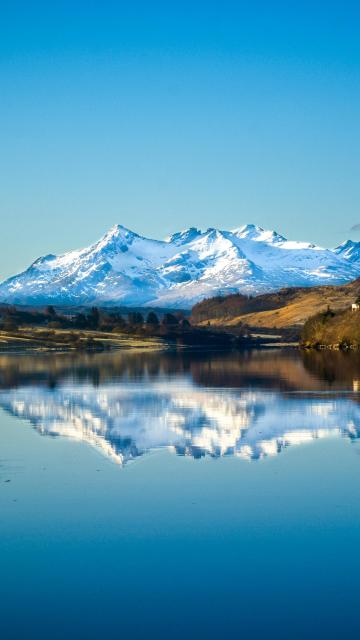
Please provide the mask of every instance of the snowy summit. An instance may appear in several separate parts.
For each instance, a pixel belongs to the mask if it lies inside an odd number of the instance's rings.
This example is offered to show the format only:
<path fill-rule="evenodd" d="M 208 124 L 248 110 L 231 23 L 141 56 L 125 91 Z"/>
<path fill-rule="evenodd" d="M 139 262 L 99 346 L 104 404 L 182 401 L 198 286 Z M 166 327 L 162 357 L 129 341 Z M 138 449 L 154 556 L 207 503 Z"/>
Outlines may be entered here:
<path fill-rule="evenodd" d="M 176 233 L 163 241 L 147 239 L 117 224 L 97 242 L 86 249 L 73 251 L 57 256 L 50 254 L 39 258 L 25 271 L 0 284 L 0 301 L 15 304 L 50 304 L 145 305 L 189 308 L 195 303 L 207 297 L 237 292 L 255 294 L 290 286 L 307 286 L 345 283 L 360 276 L 360 243 L 347 241 L 335 249 L 326 249 L 307 243 L 290 241 L 274 231 L 268 231 L 251 224 L 230 231 L 209 228 L 206 232 L 193 228 Z"/>

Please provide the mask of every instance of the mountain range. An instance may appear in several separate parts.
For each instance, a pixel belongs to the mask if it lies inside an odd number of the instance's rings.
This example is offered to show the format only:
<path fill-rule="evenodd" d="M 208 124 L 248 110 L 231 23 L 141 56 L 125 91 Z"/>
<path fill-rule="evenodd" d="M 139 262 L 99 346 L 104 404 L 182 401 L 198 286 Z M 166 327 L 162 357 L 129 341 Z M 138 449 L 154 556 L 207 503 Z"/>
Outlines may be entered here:
<path fill-rule="evenodd" d="M 49 254 L 37 259 L 25 271 L 0 283 L 0 302 L 14 304 L 101 305 L 153 306 L 162 307 L 188 308 L 204 298 L 238 292 L 248 295 L 254 295 L 287 287 L 346 283 L 360 277 L 360 243 L 349 240 L 334 249 L 327 249 L 308 243 L 291 241 L 274 231 L 267 231 L 256 225 L 249 224 L 231 231 L 210 228 L 205 231 L 192 228 L 176 233 L 162 241 L 145 238 L 120 225 L 115 225 L 96 243 L 84 249 L 71 251 L 59 256 Z"/>

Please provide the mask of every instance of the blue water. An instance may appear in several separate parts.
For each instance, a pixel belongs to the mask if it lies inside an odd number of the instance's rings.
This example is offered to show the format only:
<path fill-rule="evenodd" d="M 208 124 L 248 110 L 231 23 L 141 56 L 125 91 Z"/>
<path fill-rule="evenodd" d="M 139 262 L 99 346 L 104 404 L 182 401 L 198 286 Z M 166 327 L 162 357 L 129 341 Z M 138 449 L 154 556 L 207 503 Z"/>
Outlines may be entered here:
<path fill-rule="evenodd" d="M 359 638 L 360 625 L 358 610 L 360 575 L 360 449 L 359 358 L 342 354 L 301 355 L 295 352 L 260 352 L 244 355 L 101 354 L 92 356 L 0 356 L 0 638 L 230 638 Z"/>

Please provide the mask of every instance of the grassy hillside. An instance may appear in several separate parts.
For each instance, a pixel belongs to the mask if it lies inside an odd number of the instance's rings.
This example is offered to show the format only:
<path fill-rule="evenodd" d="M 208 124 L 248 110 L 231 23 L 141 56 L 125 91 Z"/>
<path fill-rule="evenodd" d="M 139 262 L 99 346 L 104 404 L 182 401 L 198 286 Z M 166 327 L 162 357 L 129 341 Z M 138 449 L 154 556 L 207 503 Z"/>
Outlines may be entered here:
<path fill-rule="evenodd" d="M 338 348 L 360 348 L 360 311 L 353 311 L 349 308 L 341 311 L 335 312 L 329 310 L 325 313 L 317 314 L 309 319 L 304 326 L 301 335 L 301 342 L 303 346 L 310 347 L 315 347 L 322 346 Z"/>
<path fill-rule="evenodd" d="M 235 327 L 244 324 L 256 329 L 281 329 L 296 328 L 300 331 L 307 319 L 315 314 L 324 313 L 329 306 L 335 311 L 349 308 L 360 294 L 360 278 L 353 282 L 343 286 L 328 286 L 305 288 L 287 288 L 275 293 L 264 294 L 250 298 L 239 294 L 208 299 L 194 306 L 192 313 L 191 320 L 194 324 Z"/>

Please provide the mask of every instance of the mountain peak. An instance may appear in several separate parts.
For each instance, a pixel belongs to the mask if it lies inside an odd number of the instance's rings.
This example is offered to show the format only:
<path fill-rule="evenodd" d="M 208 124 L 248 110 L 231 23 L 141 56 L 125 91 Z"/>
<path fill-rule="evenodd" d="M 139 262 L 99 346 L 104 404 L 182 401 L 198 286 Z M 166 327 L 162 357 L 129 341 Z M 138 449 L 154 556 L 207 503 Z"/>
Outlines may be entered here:
<path fill-rule="evenodd" d="M 115 225 L 111 227 L 109 231 L 105 234 L 104 238 L 106 237 L 110 238 L 117 237 L 132 237 L 137 236 L 137 234 L 126 227 L 120 224 L 115 224 Z"/>
<path fill-rule="evenodd" d="M 337 255 L 351 261 L 357 260 L 360 256 L 360 242 L 355 241 L 348 239 L 335 248 L 334 251 Z"/>
<path fill-rule="evenodd" d="M 273 230 L 266 230 L 260 226 L 250 223 L 243 226 L 232 231 L 237 237 L 252 240 L 256 240 L 264 242 L 283 242 L 287 239 Z"/>
<path fill-rule="evenodd" d="M 97 242 L 83 249 L 68 252 L 55 258 L 50 254 L 39 259 L 25 271 L 0 284 L 0 300 L 12 304 L 83 304 L 143 306 L 174 306 L 188 308 L 201 299 L 222 293 L 238 292 L 248 295 L 277 290 L 283 287 L 346 283 L 360 276 L 360 243 L 348 241 L 335 250 L 324 249 L 302 242 L 289 241 L 274 231 L 268 231 L 255 224 L 248 224 L 232 232 L 211 227 L 203 232 L 194 227 L 175 233 L 165 241 L 148 239 L 133 232 L 120 224 L 116 224 Z"/>
<path fill-rule="evenodd" d="M 248 234 L 259 233 L 263 232 L 264 230 L 263 228 L 259 226 L 252 223 L 248 223 L 248 224 L 243 225 L 240 227 L 233 230 L 234 233 L 248 235 Z"/>
<path fill-rule="evenodd" d="M 195 227 L 191 227 L 175 233 L 166 239 L 167 242 L 180 245 L 190 242 L 196 238 L 201 235 L 201 231 Z"/>
<path fill-rule="evenodd" d="M 48 255 L 41 256 L 34 261 L 31 266 L 40 266 L 50 262 L 56 259 L 56 255 L 52 254 L 46 254 Z"/>
<path fill-rule="evenodd" d="M 109 230 L 95 245 L 96 250 L 100 251 L 108 248 L 113 249 L 117 246 L 120 248 L 132 243 L 135 238 L 139 238 L 139 235 L 120 224 L 117 224 L 112 227 Z"/>
<path fill-rule="evenodd" d="M 334 249 L 334 251 L 341 250 L 343 250 L 349 247 L 359 246 L 360 244 L 360 242 L 354 241 L 350 239 L 348 239 L 343 242 Z"/>

